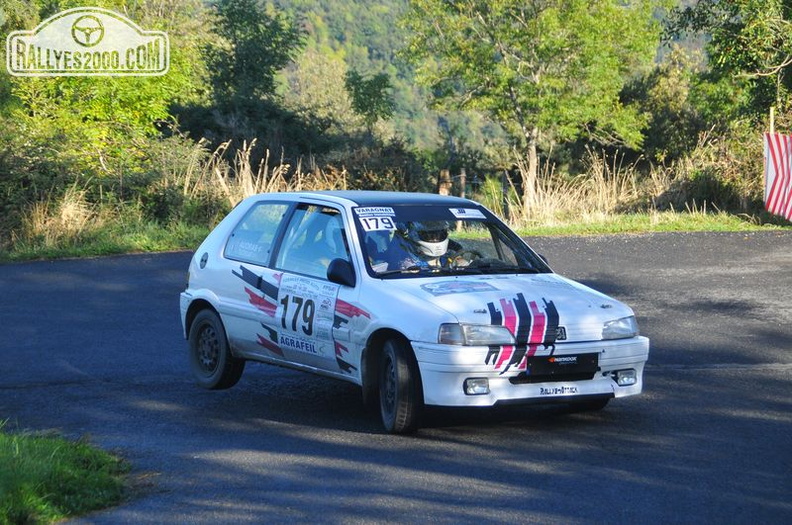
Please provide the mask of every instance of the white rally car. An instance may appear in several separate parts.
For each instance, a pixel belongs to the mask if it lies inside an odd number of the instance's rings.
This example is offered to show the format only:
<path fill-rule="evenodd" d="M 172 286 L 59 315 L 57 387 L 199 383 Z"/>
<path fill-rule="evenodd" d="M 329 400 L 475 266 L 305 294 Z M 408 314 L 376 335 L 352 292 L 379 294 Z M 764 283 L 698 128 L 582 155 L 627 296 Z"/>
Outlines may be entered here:
<path fill-rule="evenodd" d="M 602 409 L 611 398 L 639 394 L 650 341 L 640 336 L 632 309 L 620 302 L 552 272 L 543 259 L 486 208 L 471 200 L 433 195 L 389 192 L 338 191 L 260 194 L 242 201 L 214 230 L 196 251 L 189 268 L 189 283 L 180 300 L 181 317 L 190 352 L 191 368 L 200 386 L 211 389 L 229 388 L 238 382 L 247 360 L 276 364 L 350 381 L 362 386 L 364 402 L 378 404 L 386 431 L 400 433 L 416 430 L 423 405 L 463 407 L 542 401 L 564 401 L 585 409 Z"/>

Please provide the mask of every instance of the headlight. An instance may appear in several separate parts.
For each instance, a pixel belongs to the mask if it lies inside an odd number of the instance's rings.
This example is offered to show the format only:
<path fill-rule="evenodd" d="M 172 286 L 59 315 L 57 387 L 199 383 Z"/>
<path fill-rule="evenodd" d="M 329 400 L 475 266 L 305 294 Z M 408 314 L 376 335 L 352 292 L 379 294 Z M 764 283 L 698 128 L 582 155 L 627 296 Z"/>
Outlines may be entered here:
<path fill-rule="evenodd" d="M 504 345 L 511 345 L 515 344 L 514 338 L 510 331 L 505 326 L 493 325 L 449 324 L 442 324 L 439 331 L 438 340 L 440 344 L 475 346 Z"/>
<path fill-rule="evenodd" d="M 630 316 L 604 323 L 602 333 L 602 340 L 629 338 L 636 336 L 639 334 L 637 322 L 634 316 Z"/>

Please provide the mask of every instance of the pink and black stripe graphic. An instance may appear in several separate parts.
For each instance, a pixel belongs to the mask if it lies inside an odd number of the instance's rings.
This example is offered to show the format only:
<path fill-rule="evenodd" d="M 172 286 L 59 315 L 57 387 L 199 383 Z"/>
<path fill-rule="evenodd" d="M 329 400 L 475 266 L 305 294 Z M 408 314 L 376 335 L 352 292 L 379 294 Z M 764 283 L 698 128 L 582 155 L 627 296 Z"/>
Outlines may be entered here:
<path fill-rule="evenodd" d="M 343 324 L 347 324 L 351 319 L 360 316 L 370 319 L 371 315 L 366 311 L 348 302 L 338 299 L 336 302 L 333 328 L 340 328 Z"/>
<path fill-rule="evenodd" d="M 335 341 L 335 350 L 336 360 L 338 365 L 341 370 L 347 373 L 351 373 L 353 370 L 357 370 L 357 368 L 343 359 L 349 352 L 348 348 L 341 344 Z"/>
<path fill-rule="evenodd" d="M 333 329 L 337 329 L 349 323 L 353 318 L 360 317 L 371 319 L 370 313 L 350 303 L 337 298 L 335 306 Z M 349 352 L 347 348 L 338 342 L 335 342 L 335 350 L 336 360 L 339 367 L 343 372 L 350 373 L 357 368 L 350 363 L 344 360 L 344 359 Z"/>
<path fill-rule="evenodd" d="M 273 329 L 268 327 L 262 323 L 261 325 L 263 329 L 267 332 L 267 338 L 261 334 L 257 334 L 258 343 L 272 352 L 282 357 L 285 355 L 282 350 L 277 343 L 277 331 Z"/>
<path fill-rule="evenodd" d="M 492 302 L 487 304 L 491 320 L 491 324 L 505 326 L 515 337 L 515 345 L 491 345 L 484 362 L 505 374 L 513 366 L 520 370 L 526 370 L 526 358 L 534 356 L 540 351 L 554 353 L 559 324 L 559 314 L 553 302 L 542 298 L 542 305 L 535 301 L 527 301 L 521 292 L 512 298 L 501 298 L 498 303 Z"/>
<path fill-rule="evenodd" d="M 277 309 L 277 301 L 279 286 L 268 282 L 261 276 L 240 265 L 240 272 L 232 271 L 233 275 L 238 277 L 259 292 L 263 293 L 263 297 L 246 286 L 245 288 L 246 293 L 250 296 L 250 303 L 271 317 L 274 317 Z M 281 274 L 274 274 L 273 276 L 276 280 L 280 281 Z"/>
<path fill-rule="evenodd" d="M 282 273 L 273 274 L 272 277 L 278 284 L 276 285 L 265 280 L 262 276 L 257 274 L 240 265 L 240 272 L 232 271 L 233 275 L 237 276 L 251 287 L 245 286 L 244 290 L 248 296 L 250 304 L 270 317 L 275 317 L 277 309 L 277 301 Z M 256 333 L 259 344 L 270 351 L 280 356 L 285 355 L 277 343 L 278 339 L 277 331 L 261 323 L 262 328 L 267 332 L 266 336 Z"/>

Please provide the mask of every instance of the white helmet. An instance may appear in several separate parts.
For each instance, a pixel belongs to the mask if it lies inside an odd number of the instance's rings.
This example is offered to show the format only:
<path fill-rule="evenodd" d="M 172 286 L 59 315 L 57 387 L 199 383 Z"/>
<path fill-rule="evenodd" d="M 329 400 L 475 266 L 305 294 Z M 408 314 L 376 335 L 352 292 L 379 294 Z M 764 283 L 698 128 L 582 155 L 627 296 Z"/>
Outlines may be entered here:
<path fill-rule="evenodd" d="M 432 257 L 439 257 L 445 254 L 448 250 L 449 241 L 447 223 L 438 221 L 426 223 L 413 223 L 411 231 L 414 235 L 414 240 L 418 245 L 420 250 L 426 255 Z"/>

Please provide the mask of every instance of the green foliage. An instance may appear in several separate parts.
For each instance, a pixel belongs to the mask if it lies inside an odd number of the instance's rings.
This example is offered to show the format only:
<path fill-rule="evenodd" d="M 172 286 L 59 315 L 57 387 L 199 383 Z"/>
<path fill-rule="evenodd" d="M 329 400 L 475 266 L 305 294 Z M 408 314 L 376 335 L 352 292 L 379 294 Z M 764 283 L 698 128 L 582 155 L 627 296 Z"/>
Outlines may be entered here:
<path fill-rule="evenodd" d="M 256 139 L 272 151 L 288 151 L 296 157 L 310 149 L 311 141 L 319 136 L 315 124 L 302 122 L 292 111 L 282 108 L 276 95 L 276 73 L 295 58 L 304 45 L 303 33 L 288 15 L 259 0 L 218 0 L 209 3 L 211 7 L 210 26 L 212 38 L 204 42 L 201 58 L 209 72 L 207 98 L 197 103 L 175 106 L 173 111 L 182 128 L 194 137 L 207 139 L 216 147 L 232 138 L 234 148 L 241 147 L 244 141 Z"/>
<path fill-rule="evenodd" d="M 735 0 L 728 2 L 716 0 L 701 0 L 690 6 L 676 9 L 670 19 L 668 30 L 669 36 L 678 36 L 688 32 L 702 33 L 709 36 L 707 48 L 713 73 L 732 82 L 734 90 L 746 90 L 746 96 L 741 109 L 745 114 L 758 121 L 765 117 L 770 106 L 776 105 L 782 111 L 789 109 L 792 86 L 792 76 L 788 73 L 792 62 L 792 7 L 787 0 Z"/>
<path fill-rule="evenodd" d="M 322 75 L 323 68 L 319 68 L 311 79 L 312 90 L 332 94 L 344 85 L 344 75 L 347 70 L 354 70 L 366 79 L 379 74 L 387 75 L 392 88 L 388 90 L 394 106 L 393 114 L 386 123 L 381 120 L 373 129 L 376 138 L 386 141 L 396 138 L 416 154 L 434 156 L 435 150 L 441 151 L 447 146 L 438 127 L 438 117 L 449 118 L 448 114 L 439 114 L 427 107 L 427 91 L 416 83 L 412 66 L 397 56 L 397 52 L 409 36 L 407 30 L 394 24 L 407 10 L 407 0 L 381 0 L 375 3 L 364 0 L 277 0 L 272 3 L 294 15 L 307 33 L 308 43 L 307 50 L 331 60 L 343 63 L 343 73 L 339 81 L 336 75 Z M 456 139 L 466 137 L 471 146 L 483 151 L 486 147 L 486 142 L 494 138 L 488 135 L 482 137 L 481 127 L 472 124 L 456 128 Z M 344 134 L 354 141 L 359 133 L 359 122 L 346 127 L 346 133 L 334 134 L 327 145 L 332 149 L 343 149 Z M 347 108 L 345 114 L 357 119 L 358 115 Z M 492 130 L 493 126 L 489 123 L 485 129 Z"/>
<path fill-rule="evenodd" d="M 472 198 L 481 203 L 496 214 L 501 217 L 507 218 L 511 215 L 510 210 L 520 207 L 520 199 L 512 185 L 507 185 L 505 193 L 504 191 L 503 178 L 500 176 L 488 176 L 476 188 Z"/>
<path fill-rule="evenodd" d="M 52 436 L 31 436 L 13 435 L 0 431 L 0 524 L 53 522 L 117 504 L 124 495 L 123 476 L 128 470 L 128 466 L 120 460 L 81 441 L 75 442 Z"/>
<path fill-rule="evenodd" d="M 642 116 L 634 109 L 619 103 L 619 93 L 626 79 L 647 66 L 654 56 L 659 34 L 659 25 L 653 16 L 659 2 L 646 0 L 627 4 L 615 0 L 582 1 L 543 1 L 501 0 L 486 2 L 467 0 L 448 2 L 437 0 L 413 0 L 403 22 L 412 34 L 404 56 L 417 64 L 418 80 L 431 89 L 436 102 L 447 107 L 481 109 L 503 125 L 523 147 L 536 140 L 537 129 L 549 140 L 568 140 L 582 133 L 589 134 L 604 143 L 623 142 L 633 145 L 640 143 Z"/>
<path fill-rule="evenodd" d="M 354 70 L 348 70 L 345 76 L 345 87 L 351 98 L 352 108 L 358 115 L 362 116 L 368 129 L 371 130 L 376 122 L 380 119 L 388 119 L 394 114 L 394 102 L 390 94 L 391 85 L 388 76 L 383 73 L 374 75 L 370 78 L 365 78 L 358 72 Z"/>
<path fill-rule="evenodd" d="M 196 55 L 209 38 L 206 10 L 201 0 L 162 0 L 158 2 L 137 2 L 127 7 L 121 0 L 97 2 L 99 6 L 126 12 L 130 18 L 146 28 L 167 31 L 171 42 L 170 67 L 168 74 L 157 77 L 59 77 L 33 78 L 2 76 L 0 84 L 0 175 L 1 239 L 7 243 L 8 232 L 22 227 L 25 210 L 35 203 L 58 198 L 74 183 L 92 186 L 91 192 L 101 195 L 109 192 L 122 201 L 129 197 L 130 181 L 147 175 L 146 152 L 159 141 L 160 133 L 172 125 L 171 107 L 175 104 L 193 103 L 206 98 L 206 69 Z M 1 0 L 0 8 L 5 15 L 2 30 L 31 29 L 43 19 L 64 9 L 86 4 L 86 2 L 57 2 L 38 0 L 21 6 L 13 0 Z"/>
<path fill-rule="evenodd" d="M 345 135 L 353 135 L 364 129 L 362 119 L 353 111 L 351 98 L 345 87 L 345 79 L 349 68 L 341 55 L 328 51 L 321 51 L 314 45 L 309 45 L 301 55 L 281 73 L 282 83 L 279 95 L 285 108 L 292 111 L 302 120 L 313 123 L 328 140 Z M 324 149 L 317 146 L 316 150 Z"/>
<path fill-rule="evenodd" d="M 212 77 L 216 104 L 221 107 L 230 104 L 232 108 L 243 108 L 272 94 L 275 86 L 275 73 L 289 63 L 303 44 L 301 33 L 293 23 L 283 13 L 270 11 L 259 0 L 217 0 L 211 4 L 216 12 L 215 32 L 222 40 L 208 46 L 207 61 Z"/>
<path fill-rule="evenodd" d="M 194 17 L 201 17 L 204 10 L 200 0 L 178 2 L 174 0 L 158 3 L 138 3 L 128 10 L 130 17 L 146 27 L 169 31 L 172 45 L 170 72 L 160 77 L 88 77 L 10 78 L 9 98 L 3 108 L 3 118 L 13 130 L 11 140 L 6 143 L 0 166 L 31 179 L 22 186 L 37 185 L 48 177 L 69 173 L 74 176 L 112 177 L 134 168 L 138 153 L 134 143 L 156 135 L 171 118 L 169 107 L 176 102 L 190 100 L 200 96 L 198 88 L 203 71 L 188 54 L 197 50 Z M 39 1 L 34 3 L 41 17 L 73 5 Z M 106 7 L 121 8 L 122 2 L 103 2 Z M 188 27 L 173 27 L 188 22 Z"/>
<path fill-rule="evenodd" d="M 763 204 L 762 142 L 756 138 L 761 136 L 761 129 L 747 120 L 733 122 L 728 130 L 722 133 L 702 134 L 696 147 L 674 163 L 674 180 L 665 193 L 656 199 L 656 205 L 662 209 L 670 207 L 680 209 L 692 205 L 709 205 L 719 210 L 757 214 L 762 212 Z"/>
<path fill-rule="evenodd" d="M 185 204 L 184 219 L 172 219 L 166 222 L 145 219 L 139 207 L 129 204 L 120 207 L 107 203 L 98 205 L 81 229 L 66 229 L 56 223 L 46 223 L 47 230 L 30 231 L 26 228 L 15 235 L 14 242 L 4 250 L 0 250 L 0 262 L 19 260 L 42 259 L 53 259 L 67 257 L 81 257 L 143 252 L 190 250 L 199 245 L 219 219 L 215 216 L 211 222 L 202 215 L 207 211 L 200 200 L 189 198 Z M 219 215 L 224 216 L 230 209 L 226 206 Z M 193 217 L 188 211 L 198 206 Z M 217 210 L 217 200 L 210 204 Z"/>
<path fill-rule="evenodd" d="M 511 209 L 527 209 L 530 195 L 515 196 L 533 183 L 541 163 L 545 179 L 570 180 L 588 168 L 580 160 L 593 141 L 608 145 L 611 158 L 620 158 L 628 145 L 635 157 L 646 159 L 644 177 L 656 161 L 676 172 L 663 192 L 644 201 L 676 209 L 705 201 L 724 209 L 755 212 L 761 203 L 760 121 L 770 104 L 776 104 L 779 129 L 792 128 L 787 57 L 791 56 L 788 1 L 774 0 L 700 1 L 674 15 L 670 32 L 701 31 L 708 33 L 708 58 L 674 49 L 650 69 L 658 43 L 661 12 L 668 0 L 452 0 L 383 0 L 374 4 L 360 0 L 153 0 L 0 0 L 1 31 L 32 28 L 43 19 L 71 6 L 90 5 L 124 12 L 144 28 L 167 31 L 171 42 L 170 73 L 154 78 L 19 78 L 0 74 L 0 250 L 12 247 L 56 251 L 60 246 L 78 253 L 82 244 L 109 252 L 173 246 L 153 232 L 180 237 L 182 229 L 210 227 L 226 212 L 229 204 L 218 187 L 247 173 L 257 177 L 278 165 L 287 186 L 336 187 L 433 191 L 436 174 L 444 168 L 483 182 L 484 199 L 498 202 L 497 174 L 512 170 Z M 511 170 L 527 148 L 535 153 L 527 169 Z M 221 145 L 228 150 L 220 161 L 210 152 Z M 111 225 L 121 216 L 130 229 Z"/>
<path fill-rule="evenodd" d="M 647 75 L 635 79 L 627 85 L 622 93 L 622 99 L 634 104 L 649 117 L 642 150 L 649 159 L 660 162 L 672 162 L 690 153 L 697 146 L 701 134 L 705 132 L 724 133 L 735 114 L 737 102 L 735 93 L 720 81 L 707 74 L 703 67 L 704 61 L 700 54 L 688 51 L 680 46 L 674 46 L 661 62 Z"/>
<path fill-rule="evenodd" d="M 385 144 L 360 144 L 355 150 L 348 153 L 344 158 L 350 163 L 348 189 L 405 191 L 414 192 L 432 192 L 435 186 L 427 176 L 424 168 L 410 151 L 400 141 L 393 141 Z"/>

